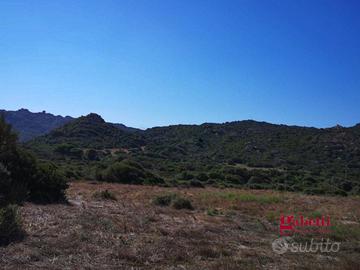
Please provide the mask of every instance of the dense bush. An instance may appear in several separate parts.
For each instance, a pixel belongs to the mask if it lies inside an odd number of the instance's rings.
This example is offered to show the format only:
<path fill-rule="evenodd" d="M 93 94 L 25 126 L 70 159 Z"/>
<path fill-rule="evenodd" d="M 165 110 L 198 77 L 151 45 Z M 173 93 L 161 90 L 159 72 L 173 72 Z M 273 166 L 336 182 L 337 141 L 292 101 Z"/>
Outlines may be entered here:
<path fill-rule="evenodd" d="M 190 182 L 190 186 L 193 187 L 203 188 L 205 187 L 203 183 L 198 180 L 191 180 Z"/>
<path fill-rule="evenodd" d="M 81 149 L 77 148 L 71 144 L 64 143 L 55 147 L 54 152 L 63 155 L 79 159 L 82 158 L 83 153 Z"/>
<path fill-rule="evenodd" d="M 24 233 L 22 227 L 20 218 L 18 212 L 17 206 L 13 205 L 8 205 L 8 206 L 1 208 L 0 209 L 0 246 L 9 244 L 11 242 L 16 240 L 20 240 L 24 235 Z"/>
<path fill-rule="evenodd" d="M 65 201 L 65 191 L 68 187 L 68 186 L 62 175 L 57 171 L 56 167 L 52 164 L 42 164 L 38 165 L 38 169 L 36 174 L 33 180 L 29 186 L 29 199 L 35 202 L 44 203 L 48 203 L 61 202 Z"/>
<path fill-rule="evenodd" d="M 171 206 L 176 209 L 186 209 L 193 210 L 194 208 L 192 205 L 190 200 L 182 197 L 177 194 L 173 193 L 171 193 L 169 194 L 161 195 L 156 197 L 153 199 L 153 203 L 156 205 L 163 206 Z"/>
<path fill-rule="evenodd" d="M 18 147 L 16 135 L 13 134 L 9 125 L 0 117 L 0 202 L 0 206 L 4 206 L 15 203 L 21 203 L 26 200 L 29 199 L 36 201 L 52 202 L 64 200 L 64 192 L 67 186 L 63 177 L 57 173 L 55 167 L 47 167 L 38 164 L 37 160 L 32 155 Z"/>
<path fill-rule="evenodd" d="M 111 200 L 116 201 L 117 199 L 115 195 L 111 192 L 109 190 L 105 190 L 103 191 L 96 191 L 93 195 L 94 198 L 104 200 Z"/>
<path fill-rule="evenodd" d="M 190 200 L 185 198 L 179 197 L 177 195 L 172 202 L 172 207 L 176 209 L 187 209 L 192 210 L 194 209 Z"/>
<path fill-rule="evenodd" d="M 85 155 L 88 160 L 95 161 L 99 160 L 99 157 L 97 151 L 93 149 L 90 149 L 86 151 Z"/>
<path fill-rule="evenodd" d="M 169 206 L 173 200 L 177 195 L 173 193 L 169 194 L 161 195 L 155 197 L 153 200 L 153 202 L 155 205 L 164 206 Z"/>
<path fill-rule="evenodd" d="M 196 178 L 199 180 L 204 182 L 208 180 L 209 178 L 207 174 L 203 173 L 199 173 Z"/>
<path fill-rule="evenodd" d="M 163 179 L 158 177 L 146 170 L 139 164 L 133 161 L 127 160 L 123 160 L 123 161 L 115 163 L 111 165 L 101 173 L 97 175 L 98 180 L 103 181 L 123 183 L 130 184 L 159 184 L 164 183 Z"/>

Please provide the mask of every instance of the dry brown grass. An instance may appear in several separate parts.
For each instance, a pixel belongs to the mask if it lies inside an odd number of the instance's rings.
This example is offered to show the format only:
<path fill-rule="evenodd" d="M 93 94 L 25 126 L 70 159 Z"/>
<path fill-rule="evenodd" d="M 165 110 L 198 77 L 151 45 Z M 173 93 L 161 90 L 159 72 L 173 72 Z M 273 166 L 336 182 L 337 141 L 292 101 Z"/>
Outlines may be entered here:
<path fill-rule="evenodd" d="M 167 188 L 148 186 L 138 186 L 98 183 L 79 182 L 72 184 L 68 191 L 69 205 L 39 205 L 27 204 L 20 209 L 27 236 L 24 241 L 0 248 L 0 269 L 200 269 L 344 269 L 357 269 L 360 261 L 359 250 L 359 239 L 347 234 L 342 243 L 344 248 L 335 254 L 293 254 L 275 255 L 271 248 L 271 242 L 278 237 L 278 219 L 280 213 L 302 213 L 306 215 L 322 214 L 331 216 L 332 220 L 337 222 L 341 229 L 335 233 L 341 234 L 348 225 L 359 229 L 360 211 L 358 198 L 324 197 L 256 190 L 256 191 L 212 188 L 194 189 Z M 175 193 L 191 200 L 195 210 L 178 209 L 156 206 L 152 202 L 155 197 L 167 193 Z M 97 200 L 92 194 L 106 189 L 116 196 L 117 200 Z M 209 214 L 209 209 L 216 209 L 214 216 Z"/>

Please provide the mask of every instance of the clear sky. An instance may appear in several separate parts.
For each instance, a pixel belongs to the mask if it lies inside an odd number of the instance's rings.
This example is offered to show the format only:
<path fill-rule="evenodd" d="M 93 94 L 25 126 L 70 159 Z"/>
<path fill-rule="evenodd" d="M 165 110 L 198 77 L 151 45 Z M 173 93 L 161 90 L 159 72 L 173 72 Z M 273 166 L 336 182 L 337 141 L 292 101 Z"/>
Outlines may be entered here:
<path fill-rule="evenodd" d="M 279 123 L 323 127 L 339 124 L 347 126 L 360 122 L 360 1 L 342 0 L 280 0 L 276 1 L 238 0 L 113 0 L 0 0 L 0 108 L 9 109 L 27 108 L 33 111 L 47 111 L 56 114 L 78 116 L 93 112 L 101 114 L 105 120 L 142 128 L 181 123 L 221 122 L 250 119 Z"/>

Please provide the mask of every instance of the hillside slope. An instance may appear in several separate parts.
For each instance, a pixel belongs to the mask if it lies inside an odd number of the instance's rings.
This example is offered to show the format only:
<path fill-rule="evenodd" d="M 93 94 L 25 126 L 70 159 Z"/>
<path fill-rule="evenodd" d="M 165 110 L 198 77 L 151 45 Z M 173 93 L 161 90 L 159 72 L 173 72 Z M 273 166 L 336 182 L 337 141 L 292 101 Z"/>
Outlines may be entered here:
<path fill-rule="evenodd" d="M 244 185 L 254 188 L 272 188 L 299 191 L 308 191 L 312 193 L 336 193 L 359 192 L 360 160 L 360 146 L 359 125 L 349 128 L 337 127 L 324 129 L 279 125 L 247 120 L 221 124 L 181 125 L 151 128 L 144 131 L 127 132 L 118 129 L 112 124 L 106 123 L 99 115 L 89 114 L 26 144 L 44 158 L 70 163 L 78 162 L 94 167 L 89 172 L 110 166 L 114 162 L 125 159 L 130 159 L 174 184 L 188 183 L 192 180 L 200 180 L 205 184 Z M 96 163 L 88 157 L 88 149 L 95 150 Z M 71 144 L 71 151 L 64 151 L 59 155 L 59 148 L 66 147 L 64 144 Z M 91 178 L 96 176 L 88 174 L 79 174 Z M 77 154 L 74 156 L 74 146 Z"/>

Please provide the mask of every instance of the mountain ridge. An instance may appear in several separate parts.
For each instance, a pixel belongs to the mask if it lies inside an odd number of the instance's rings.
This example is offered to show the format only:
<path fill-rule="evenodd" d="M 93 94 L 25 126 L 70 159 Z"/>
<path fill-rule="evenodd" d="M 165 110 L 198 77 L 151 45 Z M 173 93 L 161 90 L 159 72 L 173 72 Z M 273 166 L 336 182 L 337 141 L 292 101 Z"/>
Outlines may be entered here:
<path fill-rule="evenodd" d="M 358 125 L 350 128 L 336 127 L 322 129 L 306 127 L 279 125 L 251 120 L 228 122 L 221 124 L 206 123 L 201 125 L 176 125 L 150 128 L 142 131 L 128 132 L 117 129 L 113 124 L 107 123 L 98 115 L 92 113 L 70 122 L 46 135 L 38 137 L 27 143 L 27 147 L 37 153 L 40 157 L 52 160 L 61 164 L 87 164 L 89 172 L 108 167 L 112 164 L 124 160 L 131 160 L 148 169 L 152 173 L 170 181 L 192 179 L 197 177 L 229 185 L 247 185 L 251 187 L 263 187 L 279 188 L 283 185 L 288 186 L 290 181 L 292 190 L 311 190 L 311 192 L 334 192 L 333 187 L 344 192 L 360 189 L 360 134 Z M 79 173 L 83 177 L 90 178 L 94 176 Z M 92 154 L 89 160 L 89 150 Z M 93 159 L 98 160 L 94 164 Z"/>
<path fill-rule="evenodd" d="M 0 115 L 3 115 L 5 119 L 8 123 L 12 125 L 13 129 L 18 133 L 19 139 L 22 142 L 30 140 L 35 137 L 43 135 L 60 126 L 73 120 L 74 118 L 67 116 L 54 115 L 45 111 L 34 113 L 26 109 L 20 109 L 16 111 L 12 111 L 0 110 Z"/>
<path fill-rule="evenodd" d="M 32 112 L 27 109 L 22 108 L 16 111 L 6 110 L 0 109 L 0 116 L 3 115 L 6 121 L 11 124 L 13 128 L 17 133 L 20 141 L 25 142 L 37 137 L 50 133 L 51 131 L 68 123 L 79 118 L 76 118 L 69 116 L 54 115 L 45 111 L 39 112 Z M 120 130 L 132 132 L 139 130 L 139 129 L 125 126 L 127 125 L 117 123 L 112 124 Z M 100 115 L 93 113 L 88 114 L 92 115 L 94 120 L 99 117 L 105 122 Z"/>

